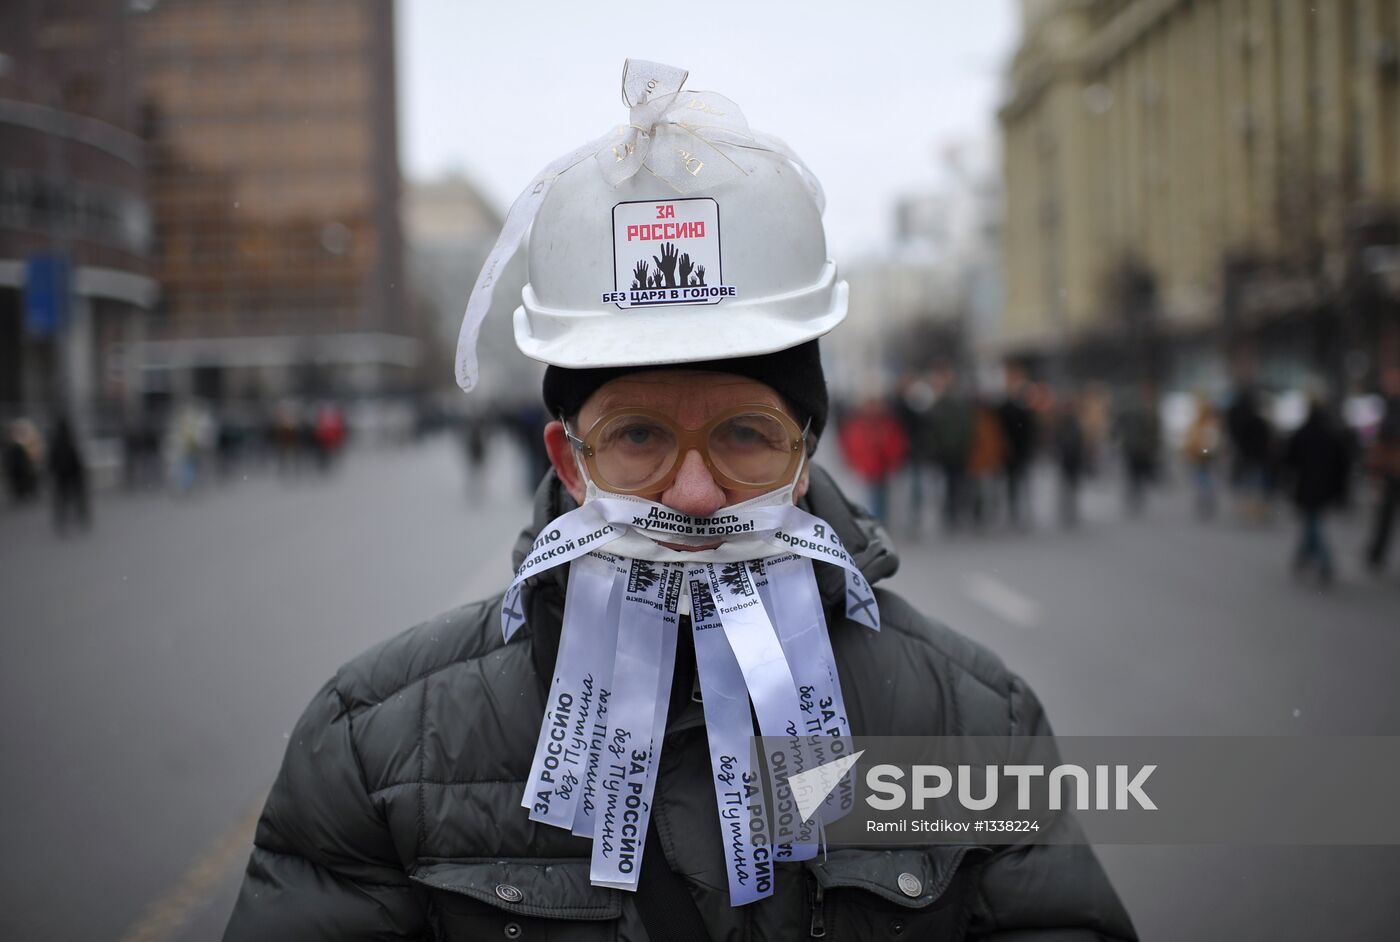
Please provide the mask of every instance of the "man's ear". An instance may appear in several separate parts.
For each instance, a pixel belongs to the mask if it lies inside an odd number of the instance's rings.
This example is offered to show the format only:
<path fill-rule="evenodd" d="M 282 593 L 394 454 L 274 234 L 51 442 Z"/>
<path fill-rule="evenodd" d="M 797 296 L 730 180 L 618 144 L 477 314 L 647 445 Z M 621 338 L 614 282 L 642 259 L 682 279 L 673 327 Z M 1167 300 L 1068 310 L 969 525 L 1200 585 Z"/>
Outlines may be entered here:
<path fill-rule="evenodd" d="M 802 469 L 794 488 L 792 499 L 794 504 L 798 503 L 806 495 L 809 486 L 810 470 L 811 464 L 804 462 Z"/>
<path fill-rule="evenodd" d="M 567 436 L 562 422 L 557 419 L 546 424 L 543 433 L 545 446 L 552 465 L 565 488 L 579 505 L 583 505 L 585 493 L 582 477 L 575 459 L 574 449 Z"/>

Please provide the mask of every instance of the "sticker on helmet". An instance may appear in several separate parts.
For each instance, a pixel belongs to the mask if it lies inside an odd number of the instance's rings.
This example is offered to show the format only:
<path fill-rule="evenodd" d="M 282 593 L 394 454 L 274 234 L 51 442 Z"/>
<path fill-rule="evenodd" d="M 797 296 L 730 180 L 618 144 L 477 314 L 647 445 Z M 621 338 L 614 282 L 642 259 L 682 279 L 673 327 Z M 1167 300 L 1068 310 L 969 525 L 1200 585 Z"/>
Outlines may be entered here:
<path fill-rule="evenodd" d="M 716 304 L 725 298 L 737 298 L 737 288 L 723 283 L 720 244 L 719 207 L 713 198 L 690 198 L 673 200 L 619 203 L 613 207 L 615 290 L 602 293 L 601 301 L 623 308 L 669 305 Z"/>

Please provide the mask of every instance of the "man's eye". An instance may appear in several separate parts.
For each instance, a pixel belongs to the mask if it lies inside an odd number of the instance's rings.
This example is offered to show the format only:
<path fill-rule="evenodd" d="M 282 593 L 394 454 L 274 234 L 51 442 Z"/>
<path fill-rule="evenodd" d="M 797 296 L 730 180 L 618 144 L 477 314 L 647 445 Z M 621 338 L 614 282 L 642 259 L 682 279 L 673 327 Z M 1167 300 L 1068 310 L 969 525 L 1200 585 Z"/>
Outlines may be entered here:
<path fill-rule="evenodd" d="M 762 418 L 747 418 L 726 423 L 718 432 L 714 439 L 718 444 L 732 448 L 741 448 L 780 447 L 784 439 L 784 431 L 775 423 Z"/>
<path fill-rule="evenodd" d="M 669 438 L 662 429 L 651 423 L 631 423 L 619 425 L 608 430 L 604 437 L 604 446 L 609 446 L 636 449 L 658 447 Z"/>

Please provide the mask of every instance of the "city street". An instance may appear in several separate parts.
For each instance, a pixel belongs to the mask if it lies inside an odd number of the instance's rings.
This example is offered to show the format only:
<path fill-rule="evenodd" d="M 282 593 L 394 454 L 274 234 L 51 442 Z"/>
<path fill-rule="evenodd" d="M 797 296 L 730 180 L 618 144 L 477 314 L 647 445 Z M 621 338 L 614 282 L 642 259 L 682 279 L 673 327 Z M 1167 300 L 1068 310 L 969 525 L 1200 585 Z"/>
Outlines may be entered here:
<path fill-rule="evenodd" d="M 300 709 L 341 662 L 392 633 L 505 585 L 510 547 L 529 513 L 516 455 L 498 450 L 480 493 L 472 495 L 458 443 L 441 438 L 399 450 L 352 449 L 334 474 L 283 480 L 267 469 L 178 499 L 165 495 L 100 494 L 92 534 L 59 540 L 42 509 L 0 510 L 4 748 L 8 769 L 0 794 L 8 813 L 0 938 L 160 942 L 217 939 L 234 900 L 258 811 Z M 1381 579 L 1365 575 L 1359 563 L 1363 519 L 1342 520 L 1332 527 L 1340 579 L 1328 593 L 1294 581 L 1287 571 L 1294 528 L 1287 514 L 1263 528 L 1235 522 L 1226 506 L 1213 522 L 1197 522 L 1180 490 L 1157 495 L 1142 520 L 1124 520 L 1110 482 L 1084 494 L 1084 525 L 1068 534 L 1052 524 L 1052 481 L 1040 480 L 1037 523 L 1027 531 L 944 536 L 934 529 L 916 543 L 895 528 L 903 565 L 891 584 L 922 610 L 992 648 L 1036 689 L 1061 735 L 1400 735 L 1400 560 Z M 1145 940 L 1379 938 L 1399 920 L 1400 848 L 1115 847 L 1098 850 Z"/>
<path fill-rule="evenodd" d="M 1235 522 L 1224 511 L 1209 525 L 1195 521 L 1185 489 L 1158 495 L 1142 521 L 1124 521 L 1117 492 L 1091 488 L 1082 500 L 1087 525 L 1069 535 L 1052 526 L 1053 483 L 1042 476 L 1037 501 L 1040 523 L 1032 533 L 929 541 L 916 552 L 900 546 L 905 563 L 892 583 L 921 609 L 990 647 L 1035 688 L 1058 735 L 1400 735 L 1400 571 L 1374 580 L 1360 563 L 1364 520 L 1337 521 L 1332 536 L 1341 574 L 1330 593 L 1293 581 L 1288 572 L 1296 527 L 1283 507 L 1274 525 L 1262 529 Z M 1237 847 L 1223 846 L 1100 846 L 1098 852 L 1144 940 L 1215 939 L 1315 940 L 1389 938 L 1400 918 L 1400 847 Z"/>

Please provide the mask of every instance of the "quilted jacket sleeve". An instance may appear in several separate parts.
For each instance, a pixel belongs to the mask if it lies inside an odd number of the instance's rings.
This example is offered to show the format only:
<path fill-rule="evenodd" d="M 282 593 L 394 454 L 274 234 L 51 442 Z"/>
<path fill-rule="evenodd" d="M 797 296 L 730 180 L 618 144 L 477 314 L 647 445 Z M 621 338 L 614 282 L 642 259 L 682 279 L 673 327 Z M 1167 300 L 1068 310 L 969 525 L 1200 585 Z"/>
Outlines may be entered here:
<path fill-rule="evenodd" d="M 282 766 L 257 825 L 254 846 L 237 902 L 224 936 L 225 942 L 421 939 L 428 934 L 421 905 L 397 858 L 388 830 L 369 798 L 352 738 L 351 722 L 332 680 L 317 693 L 292 732 Z"/>
<path fill-rule="evenodd" d="M 1129 917 L 1089 844 L 1082 843 L 1011 845 L 1001 847 L 985 862 L 969 938 L 991 942 L 1094 942 L 1101 940 L 1137 940 L 1137 936 Z M 1012 682 L 1011 736 L 1051 737 L 1053 733 L 1039 702 L 1032 691 L 1018 679 Z M 1056 819 L 1055 828 L 1078 829 L 1073 818 L 1066 814 Z M 1058 758 L 1058 749 L 1047 751 L 1044 739 L 1037 744 L 1037 762 L 1041 756 Z"/>

